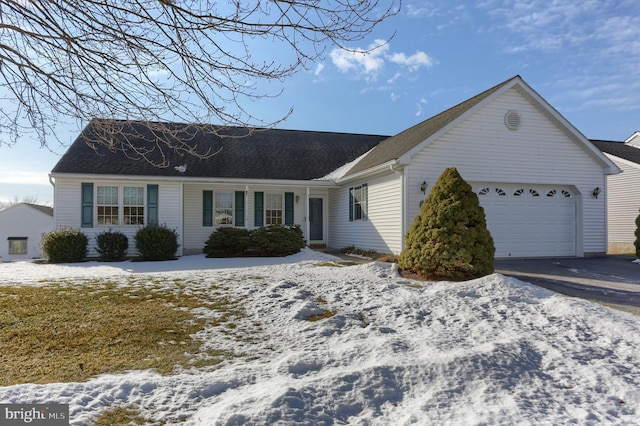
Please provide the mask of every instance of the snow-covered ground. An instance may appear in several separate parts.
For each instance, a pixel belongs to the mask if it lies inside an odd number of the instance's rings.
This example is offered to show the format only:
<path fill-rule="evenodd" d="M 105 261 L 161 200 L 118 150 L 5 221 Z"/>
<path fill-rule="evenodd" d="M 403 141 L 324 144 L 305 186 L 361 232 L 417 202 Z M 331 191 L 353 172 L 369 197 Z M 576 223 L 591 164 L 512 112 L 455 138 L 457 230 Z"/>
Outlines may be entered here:
<path fill-rule="evenodd" d="M 161 376 L 151 371 L 137 371 L 116 375 L 104 375 L 85 382 L 0 387 L 0 403 L 70 403 L 71 425 L 85 425 L 110 406 L 133 406 L 156 422 L 205 425 L 274 424 L 330 425 L 335 424 L 395 425 L 416 424 L 543 424 L 640 424 L 640 318 L 579 299 L 569 298 L 499 274 L 461 283 L 424 283 L 401 278 L 392 264 L 374 263 L 345 267 L 316 266 L 333 257 L 307 250 L 283 259 L 207 259 L 203 256 L 187 256 L 171 262 L 86 263 L 69 265 L 38 265 L 26 262 L 0 263 L 0 282 L 34 286 L 62 277 L 67 282 L 97 276 L 127 282 L 133 273 L 139 278 L 163 278 L 169 288 L 179 277 L 199 291 L 222 285 L 230 295 L 245 299 L 246 316 L 239 325 L 260 338 L 244 343 L 227 341 L 215 329 L 202 331 L 208 342 L 218 348 L 253 354 L 225 362 L 222 366 Z M 307 316 L 327 308 L 337 315 L 317 322 L 304 321 Z"/>

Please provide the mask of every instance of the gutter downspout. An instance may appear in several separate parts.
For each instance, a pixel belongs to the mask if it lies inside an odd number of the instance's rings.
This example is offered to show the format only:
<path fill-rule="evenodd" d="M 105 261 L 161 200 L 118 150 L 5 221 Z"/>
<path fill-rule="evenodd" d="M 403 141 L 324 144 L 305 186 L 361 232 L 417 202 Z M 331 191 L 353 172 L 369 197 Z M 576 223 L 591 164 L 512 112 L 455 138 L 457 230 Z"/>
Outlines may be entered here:
<path fill-rule="evenodd" d="M 49 181 L 49 182 L 52 186 L 54 189 L 54 195 L 53 204 L 54 208 L 53 210 L 54 224 L 57 229 L 57 209 L 55 209 L 56 201 L 55 181 L 51 175 L 51 174 L 48 175 Z"/>

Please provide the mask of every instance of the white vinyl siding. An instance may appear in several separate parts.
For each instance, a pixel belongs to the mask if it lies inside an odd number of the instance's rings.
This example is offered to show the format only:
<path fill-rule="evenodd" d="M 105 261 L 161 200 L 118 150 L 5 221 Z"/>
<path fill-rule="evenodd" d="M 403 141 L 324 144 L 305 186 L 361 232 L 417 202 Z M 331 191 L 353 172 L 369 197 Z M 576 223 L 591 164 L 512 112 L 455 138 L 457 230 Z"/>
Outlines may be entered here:
<path fill-rule="evenodd" d="M 341 248 L 352 246 L 363 249 L 372 249 L 382 253 L 400 253 L 402 244 L 402 179 L 400 174 L 395 174 L 386 176 L 369 179 L 351 184 L 345 184 L 342 188 L 329 190 L 329 220 L 331 227 L 329 238 L 329 246 L 333 248 Z M 349 188 L 359 186 L 366 182 L 368 195 L 367 206 L 367 220 L 361 220 L 349 222 Z"/>
<path fill-rule="evenodd" d="M 427 195 L 443 171 L 449 167 L 456 167 L 463 178 L 468 182 L 495 182 L 525 184 L 540 184 L 576 188 L 577 256 L 587 253 L 602 253 L 606 252 L 605 197 L 594 198 L 590 195 L 595 187 L 605 188 L 605 175 L 601 165 L 592 155 L 582 148 L 566 133 L 517 91 L 513 88 L 481 108 L 414 155 L 407 170 L 407 191 L 408 205 L 406 221 L 409 227 L 419 212 L 419 203 L 425 197 L 418 189 L 424 180 L 428 184 Z M 504 124 L 504 114 L 510 110 L 517 110 L 521 117 L 521 123 L 517 131 L 509 130 Z"/>
<path fill-rule="evenodd" d="M 11 260 L 41 258 L 42 256 L 40 245 L 41 241 L 41 237 L 43 233 L 52 231 L 55 227 L 53 217 L 37 209 L 26 204 L 17 204 L 0 211 L 0 262 Z"/>
<path fill-rule="evenodd" d="M 608 176 L 606 197 L 608 205 L 608 252 L 613 253 L 632 253 L 636 250 L 633 244 L 635 240 L 636 219 L 640 211 L 640 165 L 611 155 L 605 154 L 624 172 L 620 174 Z"/>
<path fill-rule="evenodd" d="M 99 186 L 130 187 L 139 187 L 144 188 L 148 185 L 158 185 L 158 224 L 177 231 L 179 246 L 177 255 L 181 255 L 183 244 L 181 240 L 183 236 L 183 231 L 181 227 L 182 219 L 182 201 L 180 188 L 181 184 L 176 182 L 131 181 L 121 180 L 98 180 L 71 178 L 62 178 L 58 177 L 55 181 L 56 188 L 55 193 L 55 227 L 69 227 L 80 230 L 87 235 L 89 242 L 89 257 L 97 257 L 95 237 L 100 233 L 110 229 L 121 232 L 129 238 L 129 248 L 126 256 L 137 256 L 134 238 L 135 234 L 142 226 L 123 225 L 99 226 L 96 221 L 93 228 L 81 228 L 81 183 L 93 183 L 95 192 Z M 94 211 L 96 210 L 95 198 L 98 193 L 94 193 Z"/>

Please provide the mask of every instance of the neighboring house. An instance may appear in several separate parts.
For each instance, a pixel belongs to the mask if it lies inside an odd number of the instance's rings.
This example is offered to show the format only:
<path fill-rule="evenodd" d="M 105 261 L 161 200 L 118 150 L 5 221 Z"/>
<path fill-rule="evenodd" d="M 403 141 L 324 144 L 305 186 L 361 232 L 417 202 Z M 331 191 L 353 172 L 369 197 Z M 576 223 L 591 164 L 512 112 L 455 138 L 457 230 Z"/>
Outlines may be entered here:
<path fill-rule="evenodd" d="M 27 203 L 20 203 L 0 211 L 0 261 L 27 259 L 37 259 L 43 257 L 40 246 L 42 234 L 54 230 L 54 211 L 51 207 Z"/>
<path fill-rule="evenodd" d="M 624 142 L 594 140 L 593 143 L 622 170 L 621 174 L 613 175 L 608 177 L 608 252 L 612 254 L 629 253 L 635 253 L 634 243 L 636 226 L 635 221 L 640 212 L 640 132 L 636 132 Z"/>
<path fill-rule="evenodd" d="M 587 256 L 606 253 L 606 175 L 620 172 L 617 167 L 526 83 L 518 75 L 392 137 L 338 133 L 264 129 L 244 138 L 232 138 L 241 129 L 212 126 L 193 130 L 187 125 L 174 124 L 176 137 L 189 144 L 221 151 L 207 161 L 167 151 L 169 167 L 154 167 L 133 152 L 112 152 L 101 146 L 91 147 L 92 129 L 99 121 L 90 123 L 50 173 L 55 185 L 56 225 L 81 228 L 91 237 L 111 227 L 132 236 L 141 225 L 159 223 L 179 231 L 181 254 L 200 253 L 209 235 L 219 226 L 257 227 L 274 223 L 299 224 L 309 244 L 339 248 L 350 246 L 398 254 L 404 247 L 404 237 L 435 181 L 447 167 L 455 166 L 476 191 L 487 214 L 488 225 L 496 243 L 496 257 Z M 131 141 L 140 148 L 153 148 L 157 141 L 144 131 L 144 122 L 120 122 L 122 126 L 140 131 L 141 137 Z M 230 134 L 225 138 L 214 135 L 206 129 Z M 595 188 L 602 190 L 599 197 L 594 196 Z"/>

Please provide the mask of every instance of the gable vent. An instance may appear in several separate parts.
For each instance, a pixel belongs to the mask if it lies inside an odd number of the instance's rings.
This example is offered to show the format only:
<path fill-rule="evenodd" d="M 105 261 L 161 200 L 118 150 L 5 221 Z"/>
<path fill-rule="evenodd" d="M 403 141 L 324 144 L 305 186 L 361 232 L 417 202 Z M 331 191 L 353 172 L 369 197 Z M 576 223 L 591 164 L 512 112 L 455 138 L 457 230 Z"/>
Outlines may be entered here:
<path fill-rule="evenodd" d="M 517 130 L 519 127 L 521 122 L 521 118 L 520 114 L 516 111 L 510 110 L 505 115 L 505 124 L 508 129 L 513 130 Z"/>

